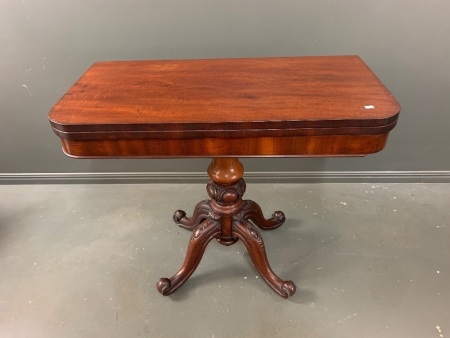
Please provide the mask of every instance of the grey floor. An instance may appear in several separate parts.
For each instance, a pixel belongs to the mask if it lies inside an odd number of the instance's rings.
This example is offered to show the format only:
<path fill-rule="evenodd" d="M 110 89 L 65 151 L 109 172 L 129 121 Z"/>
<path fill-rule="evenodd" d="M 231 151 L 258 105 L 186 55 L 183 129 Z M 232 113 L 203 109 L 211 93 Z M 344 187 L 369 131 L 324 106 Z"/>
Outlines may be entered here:
<path fill-rule="evenodd" d="M 188 282 L 171 297 L 162 297 L 154 285 L 161 276 L 170 277 L 182 264 L 190 234 L 173 224 L 171 216 L 175 209 L 182 208 L 190 212 L 199 200 L 206 198 L 204 184 L 171 185 L 150 184 L 146 185 L 34 185 L 0 186 L 0 337 L 358 337 L 450 337 L 450 184 L 248 184 L 246 198 L 258 201 L 268 217 L 274 210 L 282 209 L 288 219 L 280 229 L 262 234 L 273 270 L 282 277 L 296 282 L 299 291 L 288 301 L 277 296 L 256 273 L 242 244 L 226 247 L 214 242 L 209 245 L 200 266 Z"/>

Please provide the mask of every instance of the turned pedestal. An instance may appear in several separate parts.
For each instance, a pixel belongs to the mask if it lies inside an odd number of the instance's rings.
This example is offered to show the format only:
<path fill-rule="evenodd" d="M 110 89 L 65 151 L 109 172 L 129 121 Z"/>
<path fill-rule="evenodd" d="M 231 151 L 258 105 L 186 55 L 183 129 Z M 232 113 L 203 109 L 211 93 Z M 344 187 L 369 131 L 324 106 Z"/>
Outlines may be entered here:
<path fill-rule="evenodd" d="M 207 192 L 211 199 L 199 202 L 195 208 L 191 218 L 186 217 L 186 212 L 177 209 L 173 217 L 175 222 L 181 227 L 193 232 L 189 242 L 185 261 L 178 272 L 170 278 L 161 278 L 157 283 L 158 290 L 164 295 L 169 295 L 183 285 L 195 270 L 200 262 L 207 245 L 215 238 L 221 244 L 228 246 L 234 244 L 240 239 L 246 247 L 256 269 L 271 288 L 281 296 L 287 298 L 295 293 L 296 287 L 292 281 L 284 281 L 277 276 L 270 267 L 267 257 L 263 240 L 257 229 L 266 230 L 276 229 L 284 223 L 285 219 L 284 213 L 280 211 L 275 211 L 270 219 L 265 219 L 259 205 L 253 201 L 242 199 L 246 186 L 243 176 L 244 168 L 237 158 L 214 158 L 208 168 L 208 174 L 211 179 L 207 185 Z"/>

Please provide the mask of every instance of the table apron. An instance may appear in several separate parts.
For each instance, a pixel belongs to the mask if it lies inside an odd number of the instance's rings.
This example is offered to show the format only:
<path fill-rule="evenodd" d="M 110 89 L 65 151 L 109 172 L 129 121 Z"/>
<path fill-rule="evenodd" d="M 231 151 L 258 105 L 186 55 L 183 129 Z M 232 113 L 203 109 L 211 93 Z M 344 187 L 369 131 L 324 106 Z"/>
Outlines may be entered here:
<path fill-rule="evenodd" d="M 76 140 L 61 138 L 64 152 L 69 156 L 79 158 L 164 158 L 203 157 L 226 157 L 230 156 L 241 157 L 325 157 L 352 156 L 363 156 L 380 151 L 385 147 L 389 133 L 371 135 L 325 135 L 303 136 L 269 137 L 218 138 L 158 139 L 153 138 L 129 139 Z"/>

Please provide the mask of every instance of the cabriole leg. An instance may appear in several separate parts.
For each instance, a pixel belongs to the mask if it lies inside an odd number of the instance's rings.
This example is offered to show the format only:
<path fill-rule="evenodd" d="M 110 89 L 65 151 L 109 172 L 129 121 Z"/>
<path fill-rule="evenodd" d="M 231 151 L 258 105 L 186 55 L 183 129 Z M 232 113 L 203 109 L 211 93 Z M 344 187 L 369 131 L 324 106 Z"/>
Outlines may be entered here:
<path fill-rule="evenodd" d="M 243 206 L 241 210 L 243 214 L 242 218 L 251 220 L 258 227 L 263 230 L 271 230 L 275 229 L 279 227 L 283 224 L 285 220 L 285 214 L 281 211 L 275 211 L 269 219 L 266 220 L 260 207 L 256 202 L 249 200 L 245 200 Z"/>
<path fill-rule="evenodd" d="M 195 208 L 193 214 L 191 218 L 186 217 L 186 212 L 182 210 L 178 210 L 174 212 L 173 218 L 174 222 L 181 227 L 188 230 L 194 230 L 196 226 L 197 226 L 205 220 L 207 219 L 211 212 L 211 208 L 209 204 L 209 200 L 205 200 L 198 203 Z"/>
<path fill-rule="evenodd" d="M 201 224 L 197 226 L 194 230 L 189 243 L 185 260 L 181 268 L 175 275 L 170 278 L 161 278 L 157 283 L 157 288 L 160 293 L 164 295 L 169 295 L 174 292 L 185 283 L 195 270 L 200 262 L 204 252 L 209 242 L 214 238 L 219 236 L 221 232 L 220 227 L 220 222 L 212 219 L 208 219 Z"/>
<path fill-rule="evenodd" d="M 285 298 L 292 296 L 296 290 L 295 284 L 291 281 L 284 281 L 277 276 L 270 267 L 266 254 L 263 240 L 259 233 L 253 224 L 248 221 L 234 221 L 234 233 L 245 245 L 248 251 L 252 261 L 256 269 L 267 283 L 276 293 Z"/>

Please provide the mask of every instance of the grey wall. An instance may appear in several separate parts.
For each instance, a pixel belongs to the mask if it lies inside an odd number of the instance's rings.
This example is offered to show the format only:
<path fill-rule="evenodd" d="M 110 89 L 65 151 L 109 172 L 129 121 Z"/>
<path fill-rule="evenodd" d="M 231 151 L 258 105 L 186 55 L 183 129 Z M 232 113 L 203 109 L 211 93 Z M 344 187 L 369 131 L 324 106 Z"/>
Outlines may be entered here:
<path fill-rule="evenodd" d="M 186 0 L 182 1 L 160 0 L 0 0 L 0 174 L 40 173 L 135 172 L 203 172 L 208 160 L 77 160 L 66 158 L 61 152 L 58 138 L 52 133 L 47 118 L 47 112 L 79 76 L 96 60 L 162 59 L 349 54 L 359 54 L 403 105 L 400 120 L 383 152 L 363 158 L 323 159 L 244 159 L 247 172 L 276 171 L 288 172 L 309 171 L 325 172 L 332 171 L 403 171 L 450 172 L 449 130 L 450 82 L 450 0 L 371 0 L 322 0 L 249 0 Z"/>

